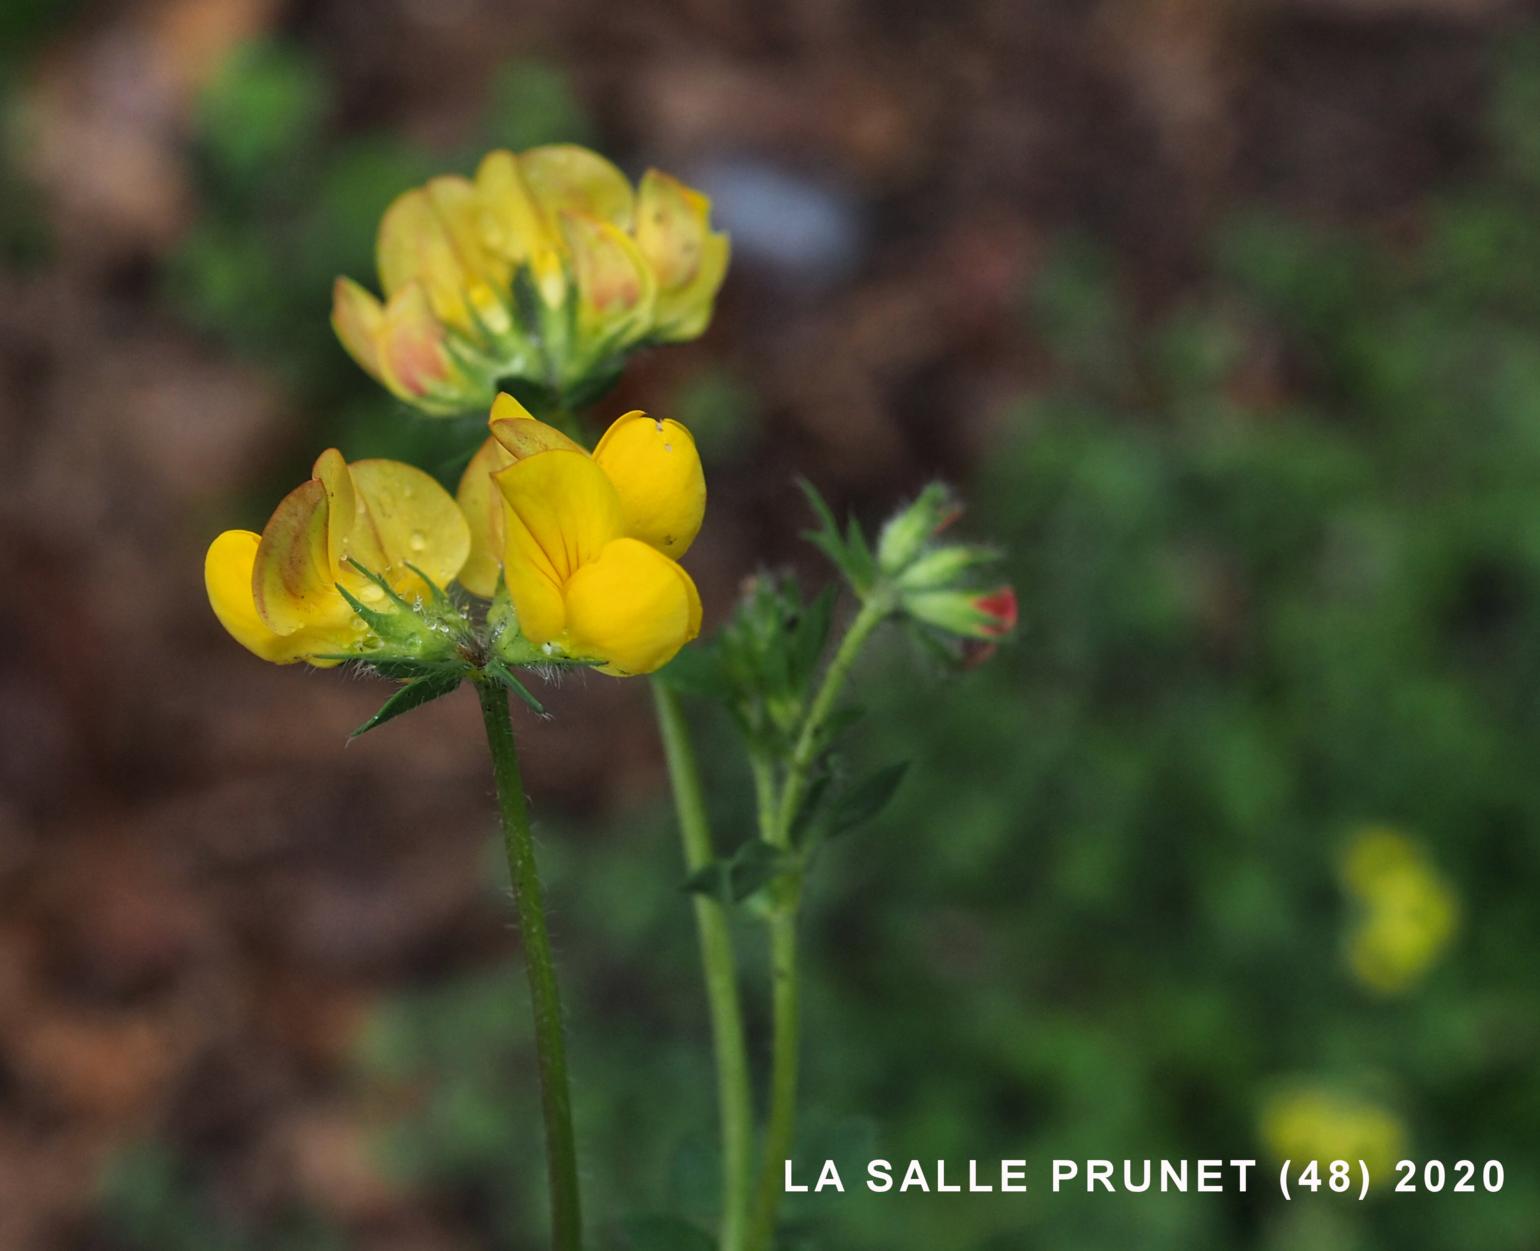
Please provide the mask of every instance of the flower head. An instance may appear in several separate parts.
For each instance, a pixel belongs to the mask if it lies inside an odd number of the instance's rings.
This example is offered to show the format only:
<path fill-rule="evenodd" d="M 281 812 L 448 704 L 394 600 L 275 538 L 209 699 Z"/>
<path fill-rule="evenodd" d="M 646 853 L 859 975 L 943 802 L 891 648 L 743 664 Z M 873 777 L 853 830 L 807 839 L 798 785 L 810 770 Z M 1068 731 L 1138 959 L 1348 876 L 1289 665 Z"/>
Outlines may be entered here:
<path fill-rule="evenodd" d="M 1345 950 L 1349 970 L 1367 989 L 1387 995 L 1403 992 L 1420 980 L 1452 941 L 1458 927 L 1459 904 L 1451 888 L 1417 843 L 1395 830 L 1370 826 L 1355 833 L 1339 860 L 1343 886 L 1358 904 L 1358 913 L 1346 937 Z"/>
<path fill-rule="evenodd" d="M 455 578 L 470 551 L 470 531 L 453 498 L 426 473 L 403 463 L 378 459 L 349 463 L 333 448 L 316 460 L 312 478 L 284 497 L 261 534 L 235 529 L 218 535 L 205 557 L 205 588 L 216 616 L 235 640 L 259 657 L 277 663 L 307 662 L 327 668 L 352 655 L 364 655 L 379 643 L 354 605 L 384 605 L 388 589 L 402 595 L 425 595 Z"/>
<path fill-rule="evenodd" d="M 349 279 L 337 280 L 332 324 L 355 361 L 397 396 L 430 414 L 452 414 L 488 404 L 502 379 L 521 379 L 566 395 L 593 388 L 614 373 L 627 351 L 646 342 L 675 342 L 698 336 L 706 328 L 730 252 L 725 235 L 711 231 L 707 198 L 662 172 L 648 171 L 636 192 L 621 172 L 598 154 L 576 145 L 548 145 L 517 154 L 501 149 L 485 156 L 472 179 L 442 176 L 400 195 L 381 220 L 377 250 L 383 302 Z"/>
<path fill-rule="evenodd" d="M 692 437 L 680 424 L 631 411 L 614 422 L 591 455 L 561 432 L 532 418 L 511 396 L 501 395 L 492 410 L 490 436 L 467 467 L 457 495 L 472 530 L 471 556 L 459 577 L 464 587 L 483 596 L 494 595 L 501 572 L 522 639 L 550 658 L 587 661 L 614 675 L 644 674 L 660 667 L 700 631 L 701 605 L 694 583 L 678 562 L 700 529 L 705 507 L 705 480 Z"/>
<path fill-rule="evenodd" d="M 1267 1099 L 1260 1113 L 1260 1136 L 1275 1159 L 1293 1161 L 1298 1168 L 1313 1160 L 1323 1169 L 1329 1162 L 1341 1159 L 1366 1161 L 1372 1179 L 1389 1178 L 1395 1163 L 1406 1153 L 1407 1136 L 1404 1124 L 1393 1111 L 1360 1096 L 1324 1084 L 1302 1083 L 1277 1091 Z"/>

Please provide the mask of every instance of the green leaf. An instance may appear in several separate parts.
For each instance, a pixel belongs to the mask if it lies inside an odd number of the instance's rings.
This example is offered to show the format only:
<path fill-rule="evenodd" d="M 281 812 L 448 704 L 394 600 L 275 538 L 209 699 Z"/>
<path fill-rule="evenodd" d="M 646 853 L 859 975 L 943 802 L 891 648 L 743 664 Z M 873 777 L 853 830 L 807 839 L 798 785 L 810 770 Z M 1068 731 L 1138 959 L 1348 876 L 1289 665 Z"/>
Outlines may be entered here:
<path fill-rule="evenodd" d="M 840 529 L 832 511 L 826 501 L 813 483 L 805 477 L 798 477 L 796 481 L 809 503 L 819 524 L 819 529 L 838 540 Z"/>
<path fill-rule="evenodd" d="M 349 738 L 355 738 L 405 713 L 451 693 L 460 685 L 462 675 L 457 671 L 440 674 L 432 674 L 416 679 L 394 693 L 371 718 L 352 732 Z"/>
<path fill-rule="evenodd" d="M 892 800 L 908 769 L 908 762 L 901 762 L 877 770 L 838 797 L 832 807 L 829 833 L 832 838 L 876 817 Z"/>
<path fill-rule="evenodd" d="M 802 687 L 815 671 L 826 644 L 832 624 L 838 592 L 836 587 L 830 585 L 811 600 L 797 617 L 788 644 L 788 667 L 791 684 L 795 687 Z"/>
<path fill-rule="evenodd" d="M 484 672 L 516 695 L 536 713 L 542 716 L 548 715 L 545 707 L 524 685 L 502 661 L 494 658 L 484 666 Z"/>
<path fill-rule="evenodd" d="M 761 839 L 752 839 L 741 845 L 730 858 L 713 860 L 685 880 L 684 889 L 689 892 L 707 895 L 729 905 L 742 903 L 780 877 L 796 870 L 797 862 L 795 857 Z"/>

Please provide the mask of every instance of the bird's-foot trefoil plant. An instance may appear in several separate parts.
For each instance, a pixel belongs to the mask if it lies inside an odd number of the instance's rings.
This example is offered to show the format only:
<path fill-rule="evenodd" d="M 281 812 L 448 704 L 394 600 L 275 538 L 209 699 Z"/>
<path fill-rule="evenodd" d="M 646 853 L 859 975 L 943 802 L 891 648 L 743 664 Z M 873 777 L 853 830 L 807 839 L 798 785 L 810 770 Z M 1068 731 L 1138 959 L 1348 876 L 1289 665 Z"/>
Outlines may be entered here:
<path fill-rule="evenodd" d="M 947 664 L 975 664 L 1015 627 L 1014 593 L 982 577 L 997 553 L 941 537 L 961 509 L 945 487 L 928 486 L 869 542 L 857 521 L 841 528 L 814 488 L 805 486 L 817 527 L 808 536 L 832 562 L 838 580 L 808 599 L 789 575 L 758 572 L 714 639 L 689 648 L 702 629 L 702 599 L 681 561 L 703 527 L 707 483 L 695 442 L 683 425 L 633 410 L 618 417 L 589 449 L 574 413 L 603 394 L 636 349 L 698 337 L 708 325 L 729 254 L 704 195 L 655 170 L 633 185 L 600 155 L 560 145 L 486 156 L 472 177 L 445 176 L 403 193 L 384 215 L 377 243 L 382 300 L 339 278 L 331 320 L 348 353 L 395 397 L 428 418 L 480 412 L 488 425 L 453 493 L 424 470 L 392 460 L 348 461 L 338 449 L 326 450 L 261 530 L 219 534 L 205 556 L 205 588 L 216 616 L 236 642 L 268 662 L 353 667 L 396 685 L 357 736 L 467 685 L 476 693 L 490 755 L 530 994 L 548 1166 L 551 1244 L 559 1251 L 585 1246 L 562 1005 L 508 697 L 550 717 L 533 683 L 578 668 L 618 677 L 650 675 L 698 937 L 715 1059 L 721 1135 L 720 1251 L 767 1251 L 775 1245 L 783 1164 L 793 1146 L 800 1042 L 798 921 L 806 880 L 828 843 L 879 813 L 900 786 L 903 764 L 856 772 L 846 749 L 860 713 L 845 697 L 860 654 L 881 627 L 898 626 Z M 686 702 L 697 697 L 724 705 L 741 735 L 758 832 L 731 849 L 716 845 L 691 738 Z M 772 976 L 767 1088 L 756 1100 L 731 912 L 740 907 L 762 920 Z"/>

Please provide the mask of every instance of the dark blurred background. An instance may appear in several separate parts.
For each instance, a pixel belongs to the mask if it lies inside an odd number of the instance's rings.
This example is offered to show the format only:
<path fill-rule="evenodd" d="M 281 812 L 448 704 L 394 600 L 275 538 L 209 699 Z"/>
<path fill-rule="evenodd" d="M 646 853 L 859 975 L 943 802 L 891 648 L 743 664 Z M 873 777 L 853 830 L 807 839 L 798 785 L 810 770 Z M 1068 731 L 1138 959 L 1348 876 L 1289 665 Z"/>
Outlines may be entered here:
<path fill-rule="evenodd" d="M 915 760 L 899 804 L 825 862 L 809 905 L 806 1100 L 799 1157 L 869 1158 L 1260 1157 L 1308 1150 L 1506 1164 L 1500 1195 L 1281 1200 L 1268 1180 L 1245 1196 L 824 1197 L 792 1203 L 790 1246 L 807 1248 L 1534 1249 L 1540 1236 L 1540 774 L 1540 12 L 1500 0 L 1124 0 L 954 3 L 491 0 L 8 1 L 0 18 L 0 395 L 7 472 L 0 510 L 0 1246 L 25 1251 L 462 1251 L 540 1246 L 544 1203 L 527 1018 L 475 713 L 462 695 L 343 748 L 380 686 L 257 663 L 219 630 L 201 592 L 201 551 L 221 527 L 258 525 L 322 446 L 414 459 L 453 479 L 472 434 L 411 419 L 349 363 L 326 324 L 333 275 L 370 280 L 375 221 L 395 192 L 497 145 L 588 141 L 634 174 L 655 163 L 705 187 L 736 251 L 711 332 L 640 361 L 593 421 L 637 405 L 693 423 L 707 457 L 713 506 L 691 561 L 713 625 L 756 566 L 792 564 L 817 585 L 795 472 L 871 522 L 936 474 L 968 494 L 967 531 L 1006 543 L 1024 614 L 1019 642 L 962 678 L 927 672 L 895 637 L 862 667 L 871 760 Z M 596 1244 L 634 1215 L 711 1216 L 715 1111 L 695 952 L 645 686 L 593 677 L 553 691 L 554 721 L 521 723 L 576 1045 L 577 1094 Z M 701 712 L 719 840 L 750 829 L 746 786 L 721 725 Z M 756 1052 L 764 1038 L 758 942 L 745 924 Z"/>

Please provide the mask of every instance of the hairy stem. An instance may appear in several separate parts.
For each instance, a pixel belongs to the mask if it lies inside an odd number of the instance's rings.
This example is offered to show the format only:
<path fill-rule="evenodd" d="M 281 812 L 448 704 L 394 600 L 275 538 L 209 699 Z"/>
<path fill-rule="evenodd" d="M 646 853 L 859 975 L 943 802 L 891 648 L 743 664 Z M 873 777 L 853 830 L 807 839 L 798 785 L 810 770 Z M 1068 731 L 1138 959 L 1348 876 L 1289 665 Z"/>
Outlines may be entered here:
<path fill-rule="evenodd" d="M 575 1143 L 561 1006 L 535 855 L 506 692 L 494 682 L 476 683 L 490 751 L 531 997 L 546 1140 L 554 1251 L 581 1251 L 581 1219 Z"/>
<path fill-rule="evenodd" d="M 738 986 L 736 960 L 727 912 L 719 901 L 698 893 L 692 897 L 713 1038 L 718 1091 L 722 1162 L 721 1251 L 743 1251 L 752 1160 L 753 1111 L 745 1035 Z M 660 681 L 652 683 L 687 870 L 693 873 L 712 862 L 714 853 L 696 757 L 677 695 Z"/>

